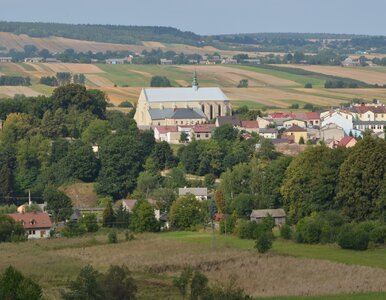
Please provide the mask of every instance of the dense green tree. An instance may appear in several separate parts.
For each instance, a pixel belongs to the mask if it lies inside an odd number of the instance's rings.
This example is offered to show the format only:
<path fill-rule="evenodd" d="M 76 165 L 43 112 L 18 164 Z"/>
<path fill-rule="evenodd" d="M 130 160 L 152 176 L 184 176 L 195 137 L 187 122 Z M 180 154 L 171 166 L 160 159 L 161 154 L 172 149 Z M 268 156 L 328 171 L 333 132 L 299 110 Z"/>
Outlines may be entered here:
<path fill-rule="evenodd" d="M 337 179 L 339 168 L 345 157 L 345 149 L 340 149 L 332 150 L 324 146 L 310 147 L 293 159 L 288 168 L 280 191 L 283 196 L 284 204 L 288 210 L 289 216 L 294 222 L 307 215 L 313 212 L 327 210 L 333 208 L 335 204 L 334 200 L 336 191 Z"/>
<path fill-rule="evenodd" d="M 25 232 L 23 226 L 15 221 L 10 217 L 6 215 L 0 215 L 0 242 L 10 242 L 14 240 L 20 240 L 24 238 Z"/>
<path fill-rule="evenodd" d="M 10 265 L 0 276 L 0 299 L 11 300 L 23 300 L 27 299 L 32 300 L 38 300 L 42 299 L 43 295 L 42 288 L 35 282 L 31 279 L 26 277 L 21 273 Z"/>
<path fill-rule="evenodd" d="M 359 141 L 351 151 L 347 158 L 341 166 L 339 174 L 339 189 L 337 195 L 337 200 L 340 206 L 347 215 L 351 218 L 358 221 L 382 216 L 384 206 L 379 205 L 384 194 L 382 196 L 382 189 L 385 183 L 386 165 L 386 141 L 378 138 L 366 137 L 361 141 Z"/>
<path fill-rule="evenodd" d="M 187 145 L 180 148 L 178 152 L 178 155 L 179 159 L 188 173 L 192 174 L 196 173 L 198 168 L 197 164 L 199 157 L 198 149 L 198 145 L 199 143 L 197 141 L 193 140 L 192 142 Z"/>
<path fill-rule="evenodd" d="M 153 87 L 171 87 L 171 84 L 169 80 L 166 76 L 153 76 L 151 79 L 150 86 Z"/>
<path fill-rule="evenodd" d="M 59 85 L 63 86 L 64 85 L 68 85 L 71 81 L 72 77 L 71 73 L 67 72 L 59 72 L 55 74 Z"/>
<path fill-rule="evenodd" d="M 97 215 L 94 213 L 90 213 L 83 215 L 79 221 L 78 220 L 79 226 L 83 226 L 86 230 L 88 232 L 94 232 L 98 231 L 99 228 L 97 220 Z"/>
<path fill-rule="evenodd" d="M 272 241 L 273 237 L 271 232 L 267 231 L 265 231 L 257 238 L 255 248 L 257 248 L 258 252 L 260 253 L 264 253 L 268 251 L 272 246 Z"/>
<path fill-rule="evenodd" d="M 106 299 L 102 282 L 103 279 L 102 274 L 96 271 L 92 266 L 88 265 L 82 268 L 78 276 L 73 280 L 69 282 L 68 287 L 69 292 L 63 292 L 62 296 L 66 300 L 82 300 L 86 299 L 101 300 Z"/>
<path fill-rule="evenodd" d="M 67 155 L 69 148 L 70 143 L 65 139 L 63 138 L 58 138 L 52 142 L 51 149 L 50 163 L 58 162 L 58 161 L 67 156 Z"/>
<path fill-rule="evenodd" d="M 213 133 L 213 139 L 214 139 L 218 141 L 233 141 L 237 139 L 238 135 L 238 130 L 231 124 L 226 124 L 215 128 L 215 129 Z"/>
<path fill-rule="evenodd" d="M 132 214 L 130 223 L 129 228 L 135 232 L 154 232 L 159 231 L 159 223 L 155 217 L 154 211 L 154 207 L 150 203 L 146 201 L 139 201 L 134 208 Z"/>
<path fill-rule="evenodd" d="M 222 162 L 223 156 L 222 149 L 217 141 L 212 139 L 212 140 L 201 141 L 198 145 L 197 149 L 199 153 L 198 161 L 198 165 L 197 174 L 202 176 L 211 173 L 215 175 L 220 175 L 222 170 Z"/>
<path fill-rule="evenodd" d="M 69 218 L 73 212 L 73 208 L 71 200 L 64 192 L 57 190 L 53 185 L 48 185 L 44 190 L 43 195 L 43 199 L 47 204 L 47 210 L 53 214 L 55 221 L 63 221 Z"/>
<path fill-rule="evenodd" d="M 259 152 L 259 156 L 263 159 L 269 160 L 273 160 L 277 158 L 278 154 L 275 150 L 275 148 L 271 140 L 269 139 L 262 139 L 260 146 Z"/>
<path fill-rule="evenodd" d="M 242 193 L 238 195 L 237 195 L 232 202 L 232 210 L 235 210 L 237 214 L 239 217 L 249 219 L 252 211 L 255 207 L 253 195 Z"/>
<path fill-rule="evenodd" d="M 103 275 L 103 284 L 105 292 L 105 299 L 114 300 L 132 300 L 136 299 L 136 294 L 138 289 L 136 284 L 129 270 L 125 265 L 119 266 L 115 265 L 111 265 L 108 270 L 106 274 Z"/>
<path fill-rule="evenodd" d="M 115 226 L 119 228 L 125 228 L 127 229 L 129 224 L 130 218 L 130 214 L 122 204 L 123 203 L 121 203 L 118 208 L 115 215 Z"/>
<path fill-rule="evenodd" d="M 159 174 L 154 174 L 148 171 L 144 171 L 139 174 L 139 175 L 137 179 L 137 188 L 136 190 L 143 195 L 145 199 L 149 199 L 148 198 L 152 192 L 154 190 L 159 186 L 160 178 Z"/>
<path fill-rule="evenodd" d="M 203 216 L 202 205 L 191 193 L 187 195 L 179 198 L 173 203 L 171 207 L 169 216 L 170 224 L 173 228 L 180 229 L 182 230 L 191 228 L 197 225 L 202 224 L 203 220 Z"/>
<path fill-rule="evenodd" d="M 165 168 L 169 168 L 174 166 L 175 164 L 175 160 L 173 154 L 173 152 L 170 146 L 167 142 L 163 141 L 163 142 L 155 144 L 155 145 L 151 154 L 151 156 L 154 162 L 159 170 L 164 170 Z"/>
<path fill-rule="evenodd" d="M 136 136 L 115 134 L 114 135 L 108 136 L 101 144 L 99 153 L 101 165 L 100 173 L 97 182 L 97 189 L 98 193 L 110 195 L 116 199 L 122 198 L 126 197 L 127 193 L 133 191 L 136 185 L 136 181 L 145 159 L 147 159 L 143 155 L 140 143 Z"/>
<path fill-rule="evenodd" d="M 158 207 L 164 212 L 169 210 L 172 204 L 176 199 L 176 195 L 173 189 L 169 188 L 159 188 L 155 190 L 154 190 L 152 194 L 152 199 L 156 200 L 157 204 Z"/>
<path fill-rule="evenodd" d="M 175 188 L 179 188 L 183 187 L 187 185 L 187 182 L 184 170 L 180 167 L 174 167 L 176 168 L 172 168 L 165 179 L 164 183 L 165 187 L 173 189 Z"/>
<path fill-rule="evenodd" d="M 103 139 L 111 133 L 111 127 L 108 121 L 97 119 L 92 121 L 91 121 L 88 127 L 83 131 L 82 136 L 82 140 L 85 142 L 93 144 L 97 144 L 99 145 Z"/>
<path fill-rule="evenodd" d="M 8 198 L 7 197 L 11 196 L 15 189 L 15 185 L 14 170 L 16 166 L 16 162 L 15 151 L 13 147 L 9 145 L 5 146 L 4 147 L 0 145 L 0 203 L 6 203 Z"/>
<path fill-rule="evenodd" d="M 4 143 L 8 143 L 12 144 L 26 137 L 28 133 L 34 126 L 34 120 L 30 115 L 22 113 L 12 113 L 7 116 L 3 126 L 2 130 L 0 134 L 0 140 Z"/>

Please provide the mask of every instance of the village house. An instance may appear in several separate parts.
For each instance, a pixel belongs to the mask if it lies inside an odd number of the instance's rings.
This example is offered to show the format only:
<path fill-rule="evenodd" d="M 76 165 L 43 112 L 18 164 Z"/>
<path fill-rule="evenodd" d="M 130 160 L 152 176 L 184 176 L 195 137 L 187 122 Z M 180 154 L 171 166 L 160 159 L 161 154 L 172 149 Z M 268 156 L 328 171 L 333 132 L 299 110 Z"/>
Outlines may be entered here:
<path fill-rule="evenodd" d="M 286 214 L 284 210 L 282 209 L 261 209 L 257 210 L 252 210 L 251 214 L 250 215 L 250 221 L 255 222 L 258 224 L 262 223 L 263 219 L 269 216 L 270 216 L 274 219 L 275 223 L 276 226 L 280 226 L 285 224 L 286 220 Z"/>
<path fill-rule="evenodd" d="M 354 117 L 354 121 L 386 121 L 386 106 L 377 102 L 378 103 L 370 104 L 360 104 L 353 105 L 349 108 L 352 112 Z"/>
<path fill-rule="evenodd" d="M 375 133 L 383 133 L 386 126 L 386 121 L 353 121 L 353 127 L 355 130 L 363 132 L 367 130 L 370 130 Z"/>
<path fill-rule="evenodd" d="M 228 124 L 230 124 L 237 128 L 240 127 L 241 127 L 241 122 L 238 116 L 218 116 L 215 123 L 216 127 L 219 127 Z"/>
<path fill-rule="evenodd" d="M 342 109 L 333 109 L 335 110 L 331 110 L 324 112 L 322 112 L 320 116 L 321 118 L 321 127 L 324 127 L 330 124 L 334 124 L 344 129 L 346 135 L 349 135 L 351 131 L 351 133 L 355 134 L 353 126 L 353 114 L 351 111 Z M 356 134 L 360 134 L 359 130 Z"/>
<path fill-rule="evenodd" d="M 27 239 L 42 238 L 46 238 L 50 237 L 50 232 L 53 228 L 53 224 L 47 212 L 27 212 L 25 213 L 19 213 L 7 214 L 17 222 L 20 222 L 23 226 L 27 234 Z"/>
<path fill-rule="evenodd" d="M 177 126 L 155 126 L 154 129 L 154 137 L 156 141 L 160 142 L 164 141 L 169 143 L 172 144 L 178 144 L 180 140 L 181 134 Z"/>
<path fill-rule="evenodd" d="M 163 65 L 172 65 L 173 63 L 173 61 L 168 59 L 161 58 L 160 60 L 160 64 Z"/>
<path fill-rule="evenodd" d="M 258 122 L 253 120 L 251 121 L 245 120 L 247 121 L 241 121 L 241 125 L 239 129 L 245 131 L 249 133 L 254 133 L 252 132 L 258 133 L 259 131 L 259 126 Z"/>
<path fill-rule="evenodd" d="M 12 62 L 12 57 L 0 57 L 0 63 L 8 63 Z"/>
<path fill-rule="evenodd" d="M 215 124 L 197 124 L 192 127 L 190 133 L 190 139 L 201 140 L 207 140 L 211 138 L 212 136 L 213 131 L 215 127 Z"/>
<path fill-rule="evenodd" d="M 294 125 L 286 130 L 283 134 L 285 136 L 291 137 L 293 138 L 295 143 L 299 144 L 302 138 L 305 143 L 307 140 L 307 130 L 296 125 Z"/>
<path fill-rule="evenodd" d="M 278 135 L 278 130 L 275 128 L 260 128 L 258 133 L 259 133 L 260 136 L 266 139 L 277 139 Z"/>
<path fill-rule="evenodd" d="M 122 201 L 122 205 L 123 207 L 126 211 L 131 213 L 133 210 L 137 202 L 137 200 L 131 199 L 123 199 Z"/>
<path fill-rule="evenodd" d="M 134 118 L 140 128 L 141 126 L 178 125 L 193 125 L 199 123 L 205 123 L 209 120 L 215 119 L 218 116 L 225 116 L 231 113 L 230 101 L 220 89 L 216 87 L 213 88 L 199 87 L 195 73 L 194 75 L 192 87 L 184 88 L 179 87 L 165 88 L 146 88 L 142 89 L 138 102 L 136 112 Z"/>
<path fill-rule="evenodd" d="M 39 63 L 43 62 L 44 59 L 41 57 L 33 57 L 31 58 L 26 58 L 25 57 L 24 62 L 29 63 Z"/>
<path fill-rule="evenodd" d="M 265 128 L 272 124 L 273 124 L 270 120 L 257 116 L 256 120 L 258 123 L 259 128 Z"/>
<path fill-rule="evenodd" d="M 324 127 L 321 128 L 320 133 L 320 139 L 324 141 L 332 140 L 339 141 L 344 138 L 345 134 L 345 132 L 342 128 L 335 124 L 329 124 Z"/>
<path fill-rule="evenodd" d="M 208 189 L 206 188 L 189 188 L 185 187 L 183 188 L 179 188 L 178 191 L 178 195 L 180 196 L 184 196 L 188 194 L 191 194 L 195 196 L 197 200 L 201 201 L 203 200 L 207 200 L 208 198 Z"/>
<path fill-rule="evenodd" d="M 105 63 L 108 64 L 115 65 L 119 65 L 129 63 L 131 63 L 132 59 L 131 55 L 130 57 L 120 58 L 116 58 L 106 59 Z"/>
<path fill-rule="evenodd" d="M 235 59 L 231 58 L 225 58 L 220 62 L 223 64 L 236 64 L 239 62 Z"/>
<path fill-rule="evenodd" d="M 350 148 L 356 145 L 357 141 L 354 137 L 348 136 L 346 136 L 340 140 L 338 144 L 338 146 L 348 148 Z"/>
<path fill-rule="evenodd" d="M 283 127 L 285 128 L 289 128 L 293 126 L 294 125 L 296 125 L 303 128 L 306 128 L 306 122 L 304 120 L 296 119 L 290 118 L 292 119 L 289 119 L 283 122 Z"/>

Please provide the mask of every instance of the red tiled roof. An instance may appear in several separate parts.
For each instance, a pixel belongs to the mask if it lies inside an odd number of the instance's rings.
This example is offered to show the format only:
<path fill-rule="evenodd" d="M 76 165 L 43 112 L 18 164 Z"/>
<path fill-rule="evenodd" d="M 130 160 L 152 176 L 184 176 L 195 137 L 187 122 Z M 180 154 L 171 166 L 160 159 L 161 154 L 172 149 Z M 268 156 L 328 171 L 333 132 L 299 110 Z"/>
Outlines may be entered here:
<path fill-rule="evenodd" d="M 30 212 L 28 213 L 17 213 L 7 214 L 16 221 L 22 223 L 24 228 L 28 230 L 29 229 L 47 228 L 51 228 L 52 226 L 52 222 L 47 212 Z"/>
<path fill-rule="evenodd" d="M 339 141 L 338 146 L 344 146 L 344 147 L 350 142 L 353 140 L 354 140 L 356 139 L 350 136 L 345 136 L 344 138 Z"/>
<path fill-rule="evenodd" d="M 319 112 L 306 112 L 305 114 L 307 119 L 310 120 L 320 119 L 320 115 Z"/>
<path fill-rule="evenodd" d="M 169 132 L 178 132 L 178 130 L 177 126 L 157 126 L 155 127 L 161 135 L 162 134 Z"/>
<path fill-rule="evenodd" d="M 307 130 L 297 125 L 294 125 L 292 126 L 285 131 L 287 132 L 306 132 Z"/>
<path fill-rule="evenodd" d="M 363 114 L 369 111 L 379 114 L 380 113 L 386 113 L 386 106 L 381 105 L 379 106 L 362 105 L 358 106 L 360 105 L 356 106 L 353 106 L 354 113 L 355 112 L 361 114 Z"/>
<path fill-rule="evenodd" d="M 292 115 L 294 114 L 290 112 L 284 113 L 286 112 L 277 112 L 269 114 L 270 117 L 274 119 L 281 118 L 290 118 L 295 117 Z"/>
<path fill-rule="evenodd" d="M 251 121 L 241 121 L 241 127 L 246 128 L 259 128 L 258 122 L 253 120 Z"/>
<path fill-rule="evenodd" d="M 210 133 L 212 130 L 216 125 L 214 124 L 198 124 L 194 126 L 192 130 L 196 133 Z"/>

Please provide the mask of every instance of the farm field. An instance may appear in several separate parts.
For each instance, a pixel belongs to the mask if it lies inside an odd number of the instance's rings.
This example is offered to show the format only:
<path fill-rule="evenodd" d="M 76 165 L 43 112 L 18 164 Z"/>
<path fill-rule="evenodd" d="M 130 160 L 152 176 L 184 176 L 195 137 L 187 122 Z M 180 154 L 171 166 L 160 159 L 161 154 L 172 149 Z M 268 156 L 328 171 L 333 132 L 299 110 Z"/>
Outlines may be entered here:
<path fill-rule="evenodd" d="M 39 94 L 50 95 L 54 89 L 37 83 L 41 76 L 53 76 L 58 72 L 70 72 L 74 74 L 82 73 L 86 75 L 86 87 L 100 89 L 106 92 L 111 103 L 117 105 L 124 101 L 136 103 L 142 87 L 148 87 L 152 76 L 157 75 L 167 76 L 173 86 L 190 86 L 192 78 L 192 73 L 195 69 L 198 74 L 198 79 L 201 86 L 218 86 L 222 88 L 235 106 L 246 105 L 251 108 L 266 109 L 286 109 L 296 102 L 301 107 L 308 103 L 318 106 L 329 107 L 349 102 L 354 98 L 360 98 L 370 101 L 376 98 L 386 103 L 386 89 L 363 88 L 351 89 L 324 89 L 324 82 L 329 79 L 328 75 L 317 73 L 311 76 L 299 75 L 288 72 L 283 68 L 276 70 L 261 67 L 234 65 L 161 66 L 157 65 L 123 65 L 56 63 L 1 63 L 0 68 L 0 73 L 6 75 L 30 76 L 33 85 L 29 87 L 0 87 L 0 97 L 9 97 L 23 93 L 28 96 L 35 96 Z M 238 82 L 242 79 L 248 79 L 250 88 L 237 88 Z M 314 88 L 305 90 L 304 84 L 308 82 L 312 83 Z M 384 74 L 380 70 L 372 72 L 386 77 L 386 67 Z"/>
<path fill-rule="evenodd" d="M 280 67 L 292 67 L 299 68 L 305 70 L 324 74 L 329 75 L 337 76 L 359 80 L 365 82 L 369 84 L 377 84 L 381 85 L 386 84 L 386 67 L 352 67 L 330 66 L 306 65 L 301 65 L 281 64 Z"/>
<path fill-rule="evenodd" d="M 355 299 L 378 299 L 372 295 L 385 295 L 379 292 L 385 292 L 386 270 L 364 266 L 343 264 L 325 260 L 319 260 L 278 254 L 276 250 L 271 253 L 260 255 L 252 247 L 254 242 L 227 237 L 227 246 L 223 237 L 215 236 L 216 244 L 212 245 L 210 233 L 188 233 L 184 232 L 138 235 L 134 241 L 124 242 L 123 231 L 119 235 L 119 244 L 107 244 L 107 231 L 103 230 L 95 235 L 87 235 L 82 238 L 38 240 L 15 244 L 6 243 L 0 244 L 0 271 L 11 264 L 39 282 L 44 287 L 44 294 L 47 299 L 56 299 L 69 280 L 74 278 L 82 266 L 90 264 L 100 271 L 104 271 L 112 264 L 127 264 L 139 286 L 139 299 L 160 299 L 168 295 L 168 299 L 180 299 L 178 292 L 172 285 L 173 277 L 177 275 L 187 266 L 197 268 L 208 276 L 211 283 L 228 281 L 230 276 L 235 276 L 236 283 L 254 297 L 280 297 L 276 299 L 292 299 L 287 296 L 320 296 L 318 297 L 307 297 L 303 299 L 322 299 L 321 295 L 339 295 L 352 293 L 365 295 Z M 348 299 L 345 295 L 330 299 Z"/>

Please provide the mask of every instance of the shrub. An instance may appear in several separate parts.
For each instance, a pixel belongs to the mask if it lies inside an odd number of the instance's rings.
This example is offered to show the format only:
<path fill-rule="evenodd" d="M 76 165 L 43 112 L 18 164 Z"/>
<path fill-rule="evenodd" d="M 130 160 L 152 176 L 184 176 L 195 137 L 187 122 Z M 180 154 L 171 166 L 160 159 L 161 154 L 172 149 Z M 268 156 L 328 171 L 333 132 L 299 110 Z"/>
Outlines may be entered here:
<path fill-rule="evenodd" d="M 118 107 L 125 108 L 132 108 L 133 106 L 131 102 L 127 101 L 125 101 L 121 102 L 118 106 Z"/>
<path fill-rule="evenodd" d="M 272 233 L 268 231 L 263 231 L 265 232 L 262 232 L 258 238 L 257 237 L 255 248 L 257 248 L 258 252 L 260 253 L 264 253 L 268 251 L 272 246 L 272 242 L 273 238 Z"/>
<path fill-rule="evenodd" d="M 14 241 L 25 240 L 25 231 L 22 225 L 10 217 L 6 215 L 0 215 L 0 242 L 9 242 Z"/>
<path fill-rule="evenodd" d="M 234 233 L 235 227 L 237 223 L 237 217 L 236 213 L 233 213 L 231 216 L 227 215 L 225 215 L 223 219 L 220 222 L 220 232 L 221 234 L 230 233 Z"/>
<path fill-rule="evenodd" d="M 99 227 L 97 221 L 97 217 L 95 213 L 91 213 L 83 216 L 79 221 L 80 226 L 83 226 L 87 231 L 88 232 L 94 232 L 98 231 Z"/>
<path fill-rule="evenodd" d="M 117 234 L 115 230 L 111 231 L 108 234 L 108 240 L 109 244 L 113 244 L 118 243 L 118 239 Z"/>
<path fill-rule="evenodd" d="M 342 226 L 338 239 L 338 243 L 341 248 L 346 249 L 361 250 L 365 250 L 368 248 L 369 238 L 369 234 L 362 228 L 356 224 L 350 223 L 352 224 L 346 224 Z"/>
<path fill-rule="evenodd" d="M 291 227 L 287 224 L 284 224 L 280 229 L 280 235 L 283 239 L 287 239 L 287 240 L 291 239 L 292 233 Z"/>
<path fill-rule="evenodd" d="M 84 226 L 82 226 L 78 223 L 74 221 L 69 221 L 66 225 L 61 232 L 61 235 L 64 237 L 70 238 L 71 237 L 80 236 L 86 233 L 87 231 L 86 227 Z"/>
<path fill-rule="evenodd" d="M 376 243 L 382 244 L 385 242 L 386 238 L 386 227 L 385 225 L 381 225 L 376 227 L 370 231 L 369 238 L 371 242 Z"/>
<path fill-rule="evenodd" d="M 243 239 L 257 239 L 265 232 L 271 232 L 271 229 L 266 227 L 268 226 L 262 223 L 258 225 L 256 222 L 244 220 L 242 219 L 238 219 L 235 226 L 234 233 L 236 235 L 240 238 Z"/>
<path fill-rule="evenodd" d="M 306 217 L 299 221 L 296 227 L 296 241 L 302 243 L 308 243 L 310 244 L 319 243 L 322 230 L 322 223 L 317 220 L 317 216 L 316 214 L 308 217 Z"/>
<path fill-rule="evenodd" d="M 313 88 L 313 85 L 310 83 L 306 83 L 304 87 L 307 88 Z"/>

